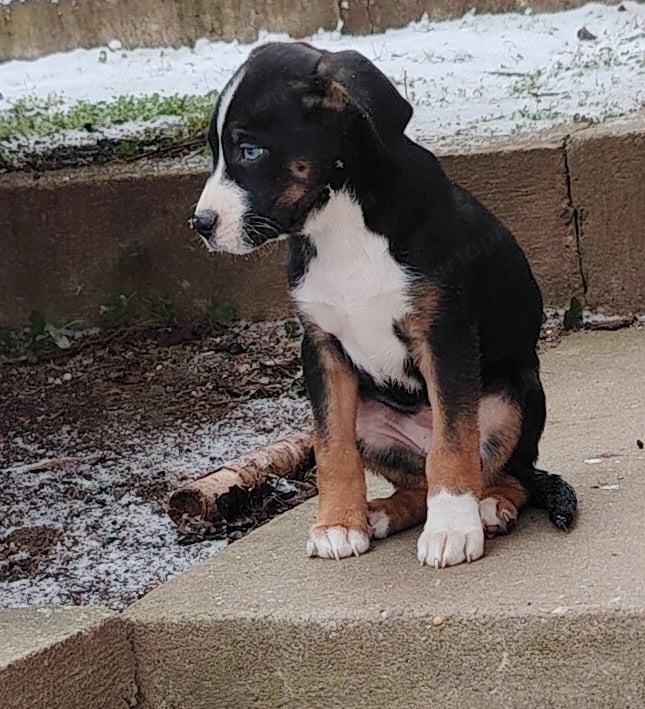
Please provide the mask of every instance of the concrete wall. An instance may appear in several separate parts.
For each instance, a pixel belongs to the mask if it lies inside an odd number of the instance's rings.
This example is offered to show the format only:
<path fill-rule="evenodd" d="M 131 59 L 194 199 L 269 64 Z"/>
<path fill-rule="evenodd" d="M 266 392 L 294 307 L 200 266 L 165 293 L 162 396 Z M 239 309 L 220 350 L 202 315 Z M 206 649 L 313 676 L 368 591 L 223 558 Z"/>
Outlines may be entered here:
<path fill-rule="evenodd" d="M 208 255 L 186 224 L 207 172 L 160 171 L 146 168 L 138 170 L 109 167 L 48 174 L 35 181 L 31 175 L 13 175 L 0 180 L 0 232 L 3 248 L 0 263 L 0 325 L 23 324 L 32 310 L 40 310 L 51 320 L 98 320 L 100 305 L 114 296 L 136 294 L 132 301 L 135 309 L 145 309 L 147 302 L 160 298 L 171 299 L 181 318 L 203 318 L 208 302 L 234 302 L 240 315 L 257 318 L 284 314 L 288 306 L 284 274 L 285 248 L 246 258 Z"/>
<path fill-rule="evenodd" d="M 125 47 L 187 45 L 202 37 L 233 39 L 248 42 L 255 40 L 262 29 L 278 32 L 287 32 L 296 37 L 306 36 L 321 28 L 335 30 L 341 20 L 347 32 L 368 33 L 404 25 L 426 13 L 435 18 L 456 17 L 475 7 L 479 12 L 494 12 L 525 9 L 527 3 L 521 0 L 350 0 L 346 4 L 336 0 L 318 0 L 306 3 L 295 0 L 238 0 L 234 2 L 205 0 L 59 0 L 55 3 L 39 0 L 27 0 L 0 6 L 0 60 L 35 57 L 52 52 L 107 44 L 112 39 L 119 39 Z M 587 0 L 532 0 L 530 6 L 536 11 L 568 8 L 584 4 Z"/>
<path fill-rule="evenodd" d="M 290 311 L 284 271 L 286 250 L 282 243 L 245 258 L 208 255 L 185 225 L 205 179 L 207 168 L 188 170 L 176 162 L 135 167 L 115 166 L 51 173 L 38 178 L 25 174 L 8 175 L 0 180 L 0 326 L 24 325 L 31 310 L 40 310 L 51 320 L 98 320 L 99 306 L 114 295 L 135 295 L 140 308 L 150 299 L 170 298 L 182 320 L 203 317 L 207 303 L 232 302 L 242 316 L 254 318 L 284 315 Z M 617 313 L 645 312 L 645 147 L 643 114 L 633 118 L 577 132 L 568 139 L 566 129 L 525 139 L 499 141 L 487 147 L 442 156 L 447 172 L 465 185 L 509 225 L 525 249 L 548 304 L 565 306 L 575 294 L 596 309 Z"/>

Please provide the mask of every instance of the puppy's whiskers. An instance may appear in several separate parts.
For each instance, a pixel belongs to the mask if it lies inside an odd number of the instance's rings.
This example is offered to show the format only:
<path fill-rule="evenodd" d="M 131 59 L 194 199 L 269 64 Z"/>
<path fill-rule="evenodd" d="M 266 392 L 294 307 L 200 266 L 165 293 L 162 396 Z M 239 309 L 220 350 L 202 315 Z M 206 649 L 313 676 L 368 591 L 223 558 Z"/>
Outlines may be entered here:
<path fill-rule="evenodd" d="M 257 248 L 279 236 L 282 232 L 280 226 L 273 220 L 267 217 L 250 212 L 243 215 L 243 226 L 244 232 L 253 246 Z"/>
<path fill-rule="evenodd" d="M 281 230 L 279 225 L 273 220 L 267 217 L 250 213 L 250 214 L 245 215 L 243 219 L 245 223 L 251 226 L 264 228 L 270 231 L 280 232 Z"/>

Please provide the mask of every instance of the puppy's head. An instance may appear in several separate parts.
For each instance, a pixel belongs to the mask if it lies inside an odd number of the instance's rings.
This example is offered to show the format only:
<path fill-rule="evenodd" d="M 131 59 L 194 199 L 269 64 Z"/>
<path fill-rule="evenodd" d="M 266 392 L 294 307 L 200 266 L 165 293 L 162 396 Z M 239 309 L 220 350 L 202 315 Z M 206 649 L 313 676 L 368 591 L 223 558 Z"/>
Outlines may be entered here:
<path fill-rule="evenodd" d="M 413 110 L 383 74 L 363 56 L 353 51 L 331 52 L 321 51 L 303 43 L 271 43 L 255 49 L 220 94 L 210 125 L 208 138 L 213 157 L 213 170 L 201 194 L 191 224 L 210 250 L 241 254 L 248 253 L 266 242 L 298 233 L 310 212 L 323 204 L 331 189 L 351 185 L 351 174 L 365 156 L 372 164 L 374 155 L 396 148 Z"/>

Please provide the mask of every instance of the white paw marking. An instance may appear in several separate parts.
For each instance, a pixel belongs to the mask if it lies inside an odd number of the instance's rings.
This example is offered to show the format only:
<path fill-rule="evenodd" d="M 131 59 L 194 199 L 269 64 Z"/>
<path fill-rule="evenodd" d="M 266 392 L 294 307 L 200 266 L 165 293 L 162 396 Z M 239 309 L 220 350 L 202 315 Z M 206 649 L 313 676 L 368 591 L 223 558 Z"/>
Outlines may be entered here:
<path fill-rule="evenodd" d="M 310 531 L 306 546 L 308 556 L 333 559 L 339 560 L 351 556 L 358 556 L 368 551 L 370 543 L 368 534 L 360 530 L 347 528 L 340 526 L 323 528 L 315 528 Z"/>
<path fill-rule="evenodd" d="M 371 537 L 375 539 L 381 539 L 387 537 L 389 533 L 390 523 L 390 518 L 384 510 L 380 509 L 368 512 L 368 519 L 371 530 Z"/>
<path fill-rule="evenodd" d="M 516 519 L 508 510 L 499 508 L 497 500 L 491 496 L 480 501 L 479 505 L 479 509 L 482 525 L 487 535 L 492 536 L 499 534 L 504 534 L 509 530 L 509 524 Z"/>
<path fill-rule="evenodd" d="M 427 499 L 427 520 L 423 531 L 418 540 L 417 549 L 418 560 L 421 564 L 441 568 L 475 560 L 481 557 L 484 551 L 484 534 L 480 517 L 478 501 L 472 493 L 460 494 L 456 495 L 443 490 Z"/>

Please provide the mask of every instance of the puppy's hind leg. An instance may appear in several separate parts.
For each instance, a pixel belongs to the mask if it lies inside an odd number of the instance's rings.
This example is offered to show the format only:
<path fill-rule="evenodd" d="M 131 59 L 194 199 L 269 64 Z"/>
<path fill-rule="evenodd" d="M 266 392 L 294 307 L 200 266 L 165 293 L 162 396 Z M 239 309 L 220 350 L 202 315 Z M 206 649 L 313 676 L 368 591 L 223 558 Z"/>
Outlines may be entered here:
<path fill-rule="evenodd" d="M 480 433 L 480 453 L 486 486 L 480 495 L 479 510 L 483 528 L 487 538 L 510 532 L 515 526 L 519 510 L 526 504 L 528 497 L 526 489 L 518 479 L 505 473 L 506 468 L 520 437 L 522 418 L 520 408 L 504 391 L 482 397 L 479 404 L 478 418 Z"/>
<path fill-rule="evenodd" d="M 399 532 L 423 522 L 426 517 L 426 510 L 427 490 L 425 486 L 417 488 L 404 488 L 398 489 L 389 497 L 372 499 L 368 503 L 368 515 L 371 537 L 375 539 L 381 539 Z"/>
<path fill-rule="evenodd" d="M 480 515 L 485 534 L 487 538 L 510 532 L 515 527 L 519 510 L 526 504 L 528 496 L 524 487 L 517 479 L 509 475 L 503 475 L 495 485 L 486 488 L 483 492 L 479 505 Z"/>
<path fill-rule="evenodd" d="M 507 396 L 513 400 L 521 413 L 521 426 L 519 436 L 508 462 L 504 464 L 503 470 L 517 480 L 527 493 L 528 503 L 536 507 L 546 509 L 552 522 L 559 528 L 566 531 L 571 527 L 577 512 L 577 499 L 575 491 L 569 483 L 558 475 L 539 470 L 534 466 L 538 456 L 538 445 L 544 426 L 546 415 L 546 406 L 544 393 L 539 375 L 539 370 L 537 366 L 533 369 L 518 373 L 507 382 Z"/>

